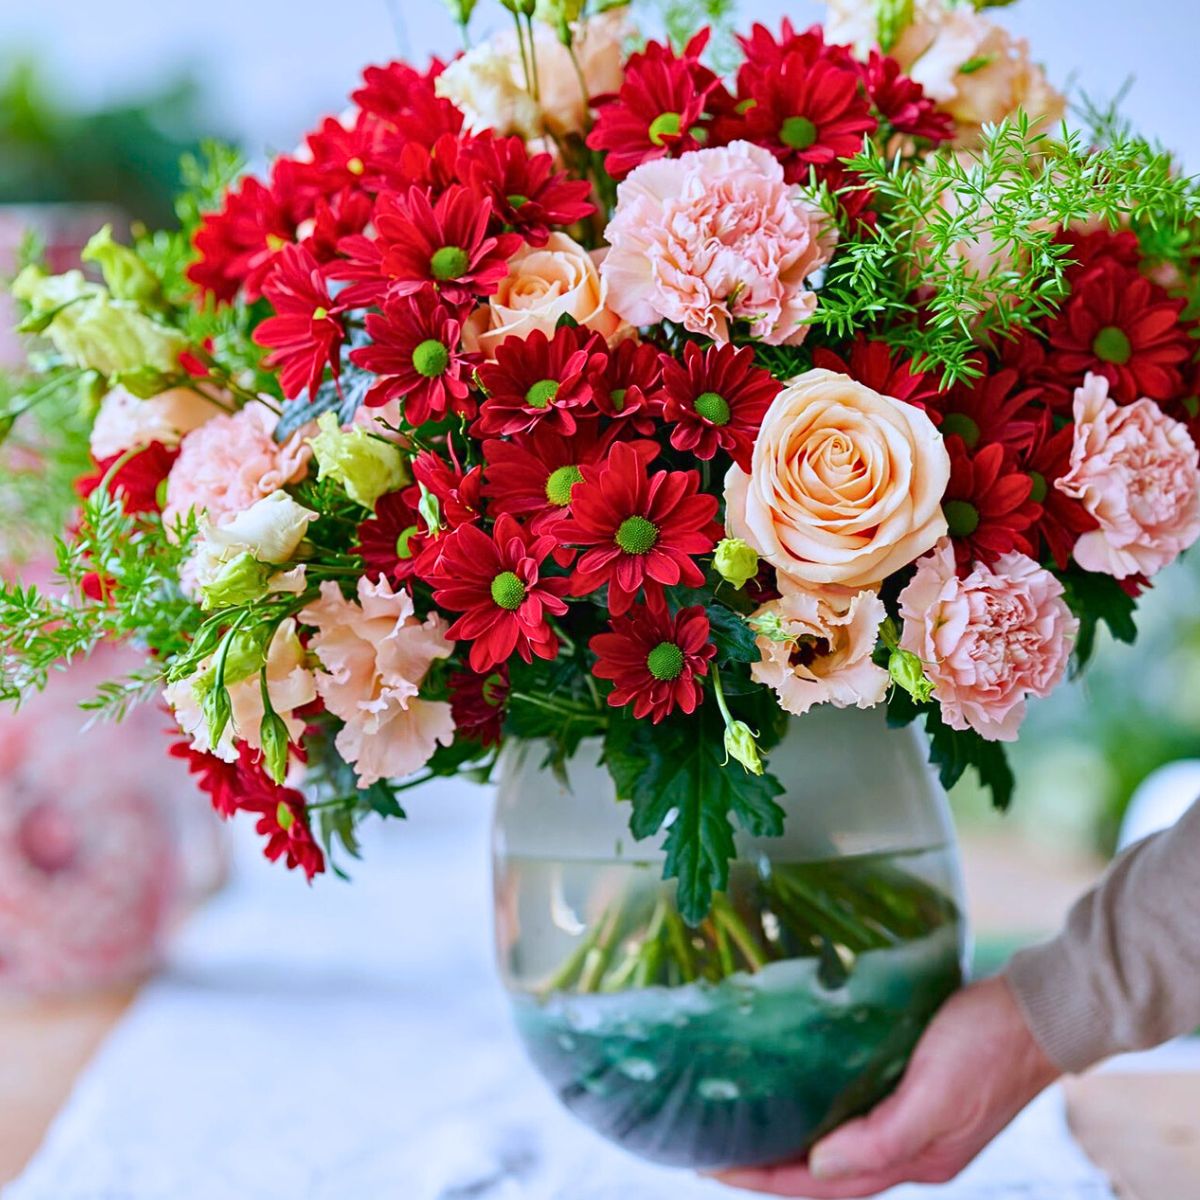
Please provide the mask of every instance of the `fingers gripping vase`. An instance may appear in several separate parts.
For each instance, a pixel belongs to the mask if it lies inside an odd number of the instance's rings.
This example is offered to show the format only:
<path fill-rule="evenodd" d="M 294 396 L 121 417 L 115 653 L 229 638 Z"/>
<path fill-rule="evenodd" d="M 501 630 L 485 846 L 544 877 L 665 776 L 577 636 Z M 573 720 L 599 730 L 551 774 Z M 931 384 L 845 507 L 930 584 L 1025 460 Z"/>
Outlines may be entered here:
<path fill-rule="evenodd" d="M 674 906 L 674 884 L 661 881 L 663 857 L 654 842 L 635 843 L 596 744 L 585 744 L 568 768 L 569 788 L 542 766 L 543 747 L 521 742 L 504 751 L 494 838 L 497 949 L 518 1028 L 533 1061 L 568 1108 L 592 1127 L 636 1154 L 664 1163 L 700 1169 L 767 1163 L 801 1154 L 826 1130 L 871 1106 L 895 1084 L 925 1024 L 960 982 L 966 941 L 957 853 L 946 798 L 927 767 L 925 747 L 912 730 L 889 731 L 879 711 L 821 709 L 794 721 L 769 765 L 785 788 L 786 831 L 781 839 L 740 838 L 728 888 L 700 927 L 687 928 Z"/>

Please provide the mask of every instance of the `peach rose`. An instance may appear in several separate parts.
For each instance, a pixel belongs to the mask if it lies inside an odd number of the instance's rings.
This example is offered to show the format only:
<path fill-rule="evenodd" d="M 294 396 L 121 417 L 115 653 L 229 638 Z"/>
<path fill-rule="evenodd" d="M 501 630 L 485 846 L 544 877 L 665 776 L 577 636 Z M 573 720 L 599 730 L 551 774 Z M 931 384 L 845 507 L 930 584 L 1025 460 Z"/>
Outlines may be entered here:
<path fill-rule="evenodd" d="M 900 645 L 922 661 L 947 725 L 958 730 L 973 729 L 989 741 L 1015 741 L 1030 696 L 1045 697 L 1063 680 L 1079 624 L 1063 600 L 1063 586 L 1052 574 L 1021 553 L 1008 553 L 990 568 L 978 563 L 964 580 L 958 577 L 953 546 L 947 538 L 919 563 L 917 573 L 899 597 L 904 625 Z"/>
<path fill-rule="evenodd" d="M 1156 402 L 1144 398 L 1120 407 L 1109 396 L 1108 380 L 1090 372 L 1074 399 L 1075 432 L 1069 473 L 1055 482 L 1056 488 L 1079 502 L 1098 522 L 1099 528 L 1080 535 L 1073 556 L 1084 569 L 1123 579 L 1138 574 L 1150 576 L 1169 564 L 1200 538 L 1200 454 L 1186 427 L 1163 412 Z"/>
<path fill-rule="evenodd" d="M 725 493 L 729 534 L 748 543 L 784 577 L 804 587 L 835 585 L 854 590 L 874 585 L 927 552 L 948 530 L 940 505 L 950 478 L 950 460 L 940 434 L 922 411 L 830 370 L 814 369 L 796 379 L 776 397 L 765 417 L 755 443 L 749 475 L 735 465 L 727 475 Z"/>
<path fill-rule="evenodd" d="M 537 329 L 552 338 L 562 316 L 567 315 L 612 343 L 631 330 L 607 305 L 607 288 L 598 268 L 600 251 L 594 256 L 567 235 L 556 231 L 543 248 L 525 247 L 510 259 L 510 271 L 486 306 L 480 308 L 467 325 L 463 335 L 467 350 L 481 351 L 489 358 L 494 358 L 496 348 L 509 337 L 524 339 Z"/>
<path fill-rule="evenodd" d="M 761 630 L 757 643 L 762 659 L 751 666 L 752 678 L 776 691 L 782 709 L 800 716 L 817 704 L 830 703 L 839 708 L 851 707 L 870 708 L 884 701 L 890 682 L 888 671 L 871 661 L 880 628 L 888 612 L 877 594 L 869 590 L 843 596 L 810 592 L 786 586 L 781 598 L 760 608 L 750 619 L 751 626 Z"/>

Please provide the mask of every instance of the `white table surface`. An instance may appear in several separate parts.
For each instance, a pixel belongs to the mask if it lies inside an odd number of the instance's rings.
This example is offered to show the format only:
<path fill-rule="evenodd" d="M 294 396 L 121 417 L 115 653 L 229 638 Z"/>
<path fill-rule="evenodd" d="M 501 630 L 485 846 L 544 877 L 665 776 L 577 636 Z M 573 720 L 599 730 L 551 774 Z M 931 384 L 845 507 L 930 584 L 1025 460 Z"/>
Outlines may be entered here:
<path fill-rule="evenodd" d="M 735 1193 L 684 1173 L 647 1166 L 603 1142 L 561 1110 L 521 1055 L 491 966 L 486 792 L 442 786 L 413 800 L 413 820 L 375 839 L 351 886 L 323 878 L 314 887 L 247 857 L 233 886 L 192 921 L 177 943 L 165 976 L 146 989 L 81 1081 L 25 1175 L 3 1192 L 3 1200 L 714 1200 Z M 904 1200 L 1110 1200 L 1111 1188 L 1069 1137 L 1061 1095 L 1054 1090 L 1027 1112 L 959 1181 L 942 1189 L 904 1188 L 888 1195 Z"/>

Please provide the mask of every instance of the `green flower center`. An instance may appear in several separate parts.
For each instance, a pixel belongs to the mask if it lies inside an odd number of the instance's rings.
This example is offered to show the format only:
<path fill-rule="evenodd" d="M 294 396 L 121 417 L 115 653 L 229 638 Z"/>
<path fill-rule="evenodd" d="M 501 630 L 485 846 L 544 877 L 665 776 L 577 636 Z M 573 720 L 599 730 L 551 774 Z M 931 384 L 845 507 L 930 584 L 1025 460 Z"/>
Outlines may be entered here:
<path fill-rule="evenodd" d="M 967 501 L 951 500 L 944 504 L 943 510 L 948 523 L 950 537 L 955 538 L 963 538 L 972 535 L 980 525 L 980 515 L 976 507 Z"/>
<path fill-rule="evenodd" d="M 511 207 L 517 210 L 529 202 L 529 198 L 521 194 L 512 194 L 506 196 L 506 201 Z"/>
<path fill-rule="evenodd" d="M 525 586 L 518 576 L 512 571 L 505 571 L 494 578 L 491 584 L 491 594 L 493 599 L 498 606 L 508 611 L 515 611 L 521 604 L 526 594 Z"/>
<path fill-rule="evenodd" d="M 326 319 L 329 316 L 327 308 L 322 306 L 314 309 L 312 316 L 313 321 L 321 321 Z"/>
<path fill-rule="evenodd" d="M 981 431 L 977 422 L 965 414 L 961 413 L 949 413 L 942 423 L 941 430 L 944 437 L 958 435 L 969 449 L 975 448 L 980 439 Z"/>
<path fill-rule="evenodd" d="M 728 424 L 731 418 L 731 409 L 724 397 L 712 391 L 703 393 L 694 400 L 694 408 L 698 415 L 715 425 L 722 426 Z"/>
<path fill-rule="evenodd" d="M 614 389 L 610 394 L 612 406 L 614 411 L 620 413 L 624 408 L 628 389 L 624 388 Z"/>
<path fill-rule="evenodd" d="M 1029 473 L 1032 484 L 1030 498 L 1034 503 L 1041 504 L 1045 499 L 1048 493 L 1048 483 L 1044 476 L 1040 472 L 1033 471 Z"/>
<path fill-rule="evenodd" d="M 418 527 L 414 524 L 402 531 L 397 539 L 396 546 L 396 552 L 399 559 L 405 561 L 412 557 L 412 550 L 410 544 L 412 538 L 418 531 Z"/>
<path fill-rule="evenodd" d="M 1132 347 L 1129 339 L 1123 330 L 1115 326 L 1107 326 L 1100 330 L 1093 342 L 1093 351 L 1102 361 L 1118 365 L 1122 365 L 1128 362 L 1132 353 Z"/>
<path fill-rule="evenodd" d="M 450 352 L 448 346 L 436 339 L 427 339 L 418 345 L 413 352 L 412 363 L 417 372 L 425 378 L 435 378 L 444 374 L 450 363 Z"/>
<path fill-rule="evenodd" d="M 655 679 L 662 681 L 670 681 L 678 678 L 682 672 L 684 664 L 684 654 L 678 646 L 670 642 L 662 642 L 653 648 L 648 655 L 646 661 L 647 668 Z"/>
<path fill-rule="evenodd" d="M 582 474 L 578 466 L 568 465 L 559 468 L 552 472 L 546 483 L 545 492 L 548 501 L 558 507 L 565 507 L 570 504 L 572 491 L 575 485 L 583 480 Z"/>
<path fill-rule="evenodd" d="M 666 137 L 675 137 L 679 135 L 682 127 L 682 118 L 679 112 L 663 112 L 651 122 L 648 131 L 650 140 L 656 146 L 664 146 Z"/>
<path fill-rule="evenodd" d="M 527 406 L 537 409 L 545 409 L 556 399 L 561 384 L 554 380 L 544 379 L 531 386 L 527 392 L 525 399 Z"/>
<path fill-rule="evenodd" d="M 779 132 L 780 141 L 786 146 L 795 150 L 805 150 L 817 141 L 818 131 L 814 123 L 806 117 L 800 116 L 791 116 L 784 121 Z"/>
<path fill-rule="evenodd" d="M 618 547 L 627 554 L 640 555 L 647 553 L 658 542 L 659 530 L 651 521 L 641 516 L 631 516 L 623 521 L 616 532 L 615 541 Z"/>
<path fill-rule="evenodd" d="M 346 164 L 346 168 L 349 173 L 355 176 L 362 176 L 365 171 L 365 165 L 363 161 L 360 157 L 355 156 L 350 158 Z"/>
<path fill-rule="evenodd" d="M 430 269 L 435 279 L 439 281 L 457 280 L 466 272 L 470 264 L 469 256 L 465 250 L 456 246 L 446 246 L 435 252 L 430 260 Z"/>

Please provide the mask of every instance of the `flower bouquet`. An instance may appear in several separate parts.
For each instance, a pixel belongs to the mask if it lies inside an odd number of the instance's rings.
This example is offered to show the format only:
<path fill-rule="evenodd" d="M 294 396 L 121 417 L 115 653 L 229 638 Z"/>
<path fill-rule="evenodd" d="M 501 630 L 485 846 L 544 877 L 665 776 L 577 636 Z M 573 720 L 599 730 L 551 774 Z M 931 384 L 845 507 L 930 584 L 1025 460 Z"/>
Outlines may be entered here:
<path fill-rule="evenodd" d="M 1077 129 L 1026 48 L 983 15 L 987 0 L 837 1 L 823 30 L 698 28 L 673 4 L 668 39 L 645 41 L 613 0 L 504 0 L 511 26 L 446 63 L 369 67 L 346 115 L 329 118 L 260 176 L 217 148 L 191 166 L 178 229 L 119 245 L 103 230 L 84 253 L 100 277 L 26 266 L 13 285 L 36 350 L 6 418 L 74 392 L 90 417 L 93 468 L 79 483 L 81 509 L 58 549 L 64 593 L 14 585 L 0 590 L 0 692 L 12 700 L 106 638 L 133 638 L 149 652 L 146 669 L 105 686 L 101 708 L 163 694 L 182 730 L 176 746 L 222 815 L 250 814 L 270 856 L 313 877 L 352 854 L 364 819 L 403 816 L 402 792 L 437 776 L 501 777 L 497 889 L 501 953 L 531 1050 L 567 1102 L 626 1145 L 671 1162 L 741 1163 L 799 1151 L 819 1128 L 869 1103 L 894 1080 L 923 1022 L 959 979 L 961 929 L 948 821 L 901 728 L 922 723 L 943 785 L 973 768 L 1002 807 L 1014 788 L 1004 753 L 1027 708 L 1087 661 L 1100 624 L 1131 641 L 1137 594 L 1200 535 L 1195 344 L 1200 192 L 1165 152 L 1086 100 Z M 455 0 L 466 43 L 475 4 Z"/>

